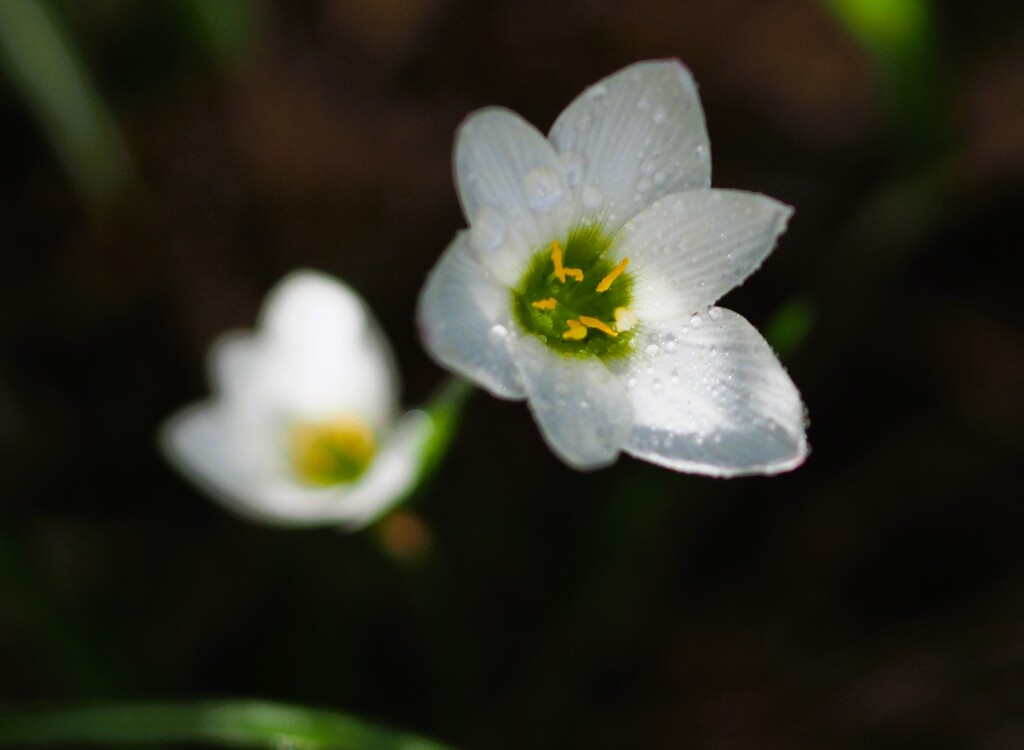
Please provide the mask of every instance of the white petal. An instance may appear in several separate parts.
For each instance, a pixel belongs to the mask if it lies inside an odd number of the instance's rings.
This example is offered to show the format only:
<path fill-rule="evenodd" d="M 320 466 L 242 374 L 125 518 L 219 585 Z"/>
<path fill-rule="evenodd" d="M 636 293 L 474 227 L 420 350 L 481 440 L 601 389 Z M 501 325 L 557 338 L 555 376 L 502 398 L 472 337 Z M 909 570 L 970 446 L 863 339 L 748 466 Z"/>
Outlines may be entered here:
<path fill-rule="evenodd" d="M 238 330 L 221 334 L 210 346 L 207 357 L 207 369 L 211 387 L 215 394 L 227 394 L 238 393 L 248 390 L 255 370 L 255 365 L 259 355 L 258 342 L 251 331 Z"/>
<path fill-rule="evenodd" d="M 313 418 L 342 413 L 357 414 L 378 430 L 390 423 L 397 409 L 398 375 L 389 344 L 362 299 L 350 287 L 324 274 L 304 271 L 290 274 L 271 291 L 261 313 L 260 348 L 256 364 L 263 400 L 296 418 Z"/>
<path fill-rule="evenodd" d="M 550 244 L 553 239 L 562 239 L 571 218 L 572 202 L 563 165 L 554 149 L 541 133 L 515 113 L 501 108 L 489 108 L 470 115 L 457 131 L 454 162 L 459 195 L 465 216 L 473 231 L 473 246 L 487 266 L 508 284 L 514 281 L 506 276 L 511 268 L 521 272 L 530 253 Z"/>
<path fill-rule="evenodd" d="M 717 301 L 723 294 L 743 282 L 769 255 L 792 214 L 790 207 L 764 195 L 739 191 L 701 189 L 668 195 L 653 204 L 624 226 L 617 237 L 615 253 L 630 258 L 629 270 L 635 277 L 633 310 L 641 320 L 667 319 L 691 313 Z"/>
<path fill-rule="evenodd" d="M 676 60 L 637 63 L 622 70 L 587 89 L 560 115 L 550 132 L 551 141 L 568 164 L 578 164 L 580 194 L 584 208 L 613 228 L 619 226 L 656 198 L 677 191 L 710 186 L 710 147 L 701 105 L 691 73 Z"/>
<path fill-rule="evenodd" d="M 623 383 L 600 360 L 567 358 L 556 354 L 533 336 L 524 336 L 519 343 L 516 359 L 524 378 L 530 407 L 548 445 L 563 461 L 577 469 L 593 469 L 608 465 L 615 461 L 629 432 L 632 416 L 632 408 Z"/>
<path fill-rule="evenodd" d="M 456 236 L 428 277 L 418 302 L 418 321 L 422 339 L 427 350 L 440 364 L 453 370 L 499 397 L 509 399 L 522 399 L 525 394 L 521 378 L 512 360 L 512 353 L 516 345 L 516 327 L 511 319 L 511 292 L 496 281 L 469 249 L 468 232 L 462 232 Z"/>
<path fill-rule="evenodd" d="M 624 450 L 634 456 L 671 469 L 723 477 L 747 474 L 772 474 L 794 468 L 804 461 L 808 450 L 804 430 L 804 410 L 798 391 L 764 339 L 742 316 L 717 306 L 691 318 L 643 327 L 637 337 L 637 355 L 626 374 L 635 410 L 635 423 Z"/>
<path fill-rule="evenodd" d="M 286 526 L 337 524 L 353 528 L 363 525 L 382 513 L 408 492 L 417 477 L 422 445 L 431 427 L 429 419 L 417 412 L 407 414 L 381 447 L 380 452 L 362 478 L 356 483 L 327 488 L 306 487 L 295 480 L 285 471 L 268 469 L 266 464 L 245 459 L 245 452 L 236 450 L 237 433 L 232 429 L 227 415 L 213 402 L 204 402 L 184 409 L 165 423 L 160 434 L 161 447 L 171 462 L 187 477 L 225 507 L 239 515 L 256 521 Z"/>

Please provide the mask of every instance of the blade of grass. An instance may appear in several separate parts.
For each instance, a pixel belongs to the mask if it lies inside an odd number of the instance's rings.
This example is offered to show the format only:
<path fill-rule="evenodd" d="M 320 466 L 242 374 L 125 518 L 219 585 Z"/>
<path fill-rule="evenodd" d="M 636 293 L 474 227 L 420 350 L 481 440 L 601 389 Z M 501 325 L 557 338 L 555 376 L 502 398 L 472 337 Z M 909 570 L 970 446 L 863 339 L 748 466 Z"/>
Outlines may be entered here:
<path fill-rule="evenodd" d="M 48 4 L 37 0 L 4 0 L 0 5 L 0 65 L 45 132 L 54 150 L 60 157 L 79 191 L 87 201 L 102 201 L 110 198 L 132 180 L 133 169 L 129 154 L 116 123 L 100 97 L 68 34 Z"/>
<path fill-rule="evenodd" d="M 194 703 L 130 703 L 72 707 L 38 708 L 0 713 L 0 747 L 23 747 L 53 744 L 104 745 L 165 743 L 206 743 L 214 746 L 280 750 L 445 750 L 445 746 L 420 737 L 383 728 L 345 714 L 279 703 L 245 700 L 226 700 Z"/>

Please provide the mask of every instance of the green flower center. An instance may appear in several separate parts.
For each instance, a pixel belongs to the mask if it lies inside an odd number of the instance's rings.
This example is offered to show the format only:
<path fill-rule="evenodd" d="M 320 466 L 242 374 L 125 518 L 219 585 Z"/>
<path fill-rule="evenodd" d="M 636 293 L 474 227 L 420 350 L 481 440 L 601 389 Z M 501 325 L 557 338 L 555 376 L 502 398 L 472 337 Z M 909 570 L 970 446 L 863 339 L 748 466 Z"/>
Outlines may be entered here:
<path fill-rule="evenodd" d="M 366 423 L 352 416 L 346 416 L 335 420 L 320 422 L 301 422 L 294 425 L 290 433 L 290 441 L 292 465 L 299 478 L 305 483 L 317 486 L 328 486 L 352 482 L 360 476 L 372 461 L 376 448 L 373 432 Z"/>
<path fill-rule="evenodd" d="M 534 254 L 518 285 L 512 292 L 512 310 L 517 323 L 556 352 L 568 356 L 608 359 L 624 356 L 628 353 L 637 318 L 630 309 L 633 281 L 627 272 L 628 258 L 617 263 L 610 255 L 611 240 L 596 226 L 576 228 L 570 232 L 564 246 L 557 240 Z"/>

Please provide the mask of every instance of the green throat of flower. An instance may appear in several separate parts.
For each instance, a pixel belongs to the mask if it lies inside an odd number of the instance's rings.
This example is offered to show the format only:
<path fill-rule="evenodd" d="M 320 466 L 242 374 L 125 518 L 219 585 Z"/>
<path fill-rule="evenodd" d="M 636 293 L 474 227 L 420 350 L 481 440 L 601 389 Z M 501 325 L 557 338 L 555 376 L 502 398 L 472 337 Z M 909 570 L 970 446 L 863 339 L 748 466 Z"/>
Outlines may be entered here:
<path fill-rule="evenodd" d="M 535 253 L 518 285 L 512 292 L 512 310 L 517 323 L 556 352 L 568 356 L 608 359 L 624 356 L 628 351 L 637 319 L 631 308 L 633 280 L 627 271 L 628 257 L 616 263 L 608 251 L 612 242 L 598 227 L 583 227 L 572 230 L 564 246 L 557 240 Z"/>
<path fill-rule="evenodd" d="M 307 484 L 323 487 L 349 483 L 359 478 L 371 462 L 376 452 L 376 446 L 373 432 L 365 422 L 353 416 L 346 416 L 335 420 L 319 422 L 299 422 L 292 427 L 290 434 L 291 459 L 293 468 L 300 480 Z"/>

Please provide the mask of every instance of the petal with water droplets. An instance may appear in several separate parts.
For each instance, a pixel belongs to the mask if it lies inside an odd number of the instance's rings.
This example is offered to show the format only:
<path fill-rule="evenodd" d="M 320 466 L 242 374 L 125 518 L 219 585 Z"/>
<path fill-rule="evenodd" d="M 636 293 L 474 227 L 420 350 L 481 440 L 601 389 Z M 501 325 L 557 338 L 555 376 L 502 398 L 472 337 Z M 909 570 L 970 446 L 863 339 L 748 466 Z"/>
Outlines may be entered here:
<path fill-rule="evenodd" d="M 624 226 L 616 239 L 616 253 L 631 260 L 630 271 L 634 274 L 636 299 L 633 308 L 641 320 L 667 319 L 691 313 L 717 301 L 723 294 L 741 283 L 758 268 L 774 247 L 793 211 L 790 207 L 764 195 L 734 190 L 702 189 L 668 195 L 653 204 Z"/>
<path fill-rule="evenodd" d="M 579 469 L 594 469 L 609 465 L 615 461 L 629 432 L 632 416 L 632 408 L 623 383 L 597 358 L 579 359 L 558 355 L 532 336 L 525 336 L 520 340 L 517 352 L 517 361 L 523 376 L 531 410 L 549 447 L 569 465 Z"/>
<path fill-rule="evenodd" d="M 491 107 L 472 114 L 461 125 L 456 136 L 454 163 L 459 196 L 467 222 L 476 230 L 478 223 L 487 222 L 496 226 L 495 213 L 504 221 L 502 242 L 491 242 L 494 251 L 525 253 L 524 263 L 532 249 L 545 245 L 563 234 L 571 218 L 571 209 L 565 167 L 552 146 L 542 134 L 518 115 L 503 108 Z M 507 263 L 503 262 L 494 272 L 501 274 Z M 481 257 L 490 266 L 489 253 L 484 252 Z"/>
<path fill-rule="evenodd" d="M 516 329 L 511 319 L 510 291 L 499 284 L 480 263 L 469 247 L 469 232 L 461 232 L 449 246 L 429 276 L 419 299 L 418 318 L 422 339 L 427 350 L 439 363 L 454 370 L 502 399 L 521 399 L 525 395 L 521 378 L 512 360 L 513 352 L 516 345 Z"/>
<path fill-rule="evenodd" d="M 624 222 L 656 198 L 677 191 L 710 186 L 710 149 L 703 113 L 694 81 L 689 71 L 677 60 L 637 62 L 587 89 L 560 115 L 550 132 L 550 139 L 560 153 L 581 154 L 586 164 L 579 179 L 588 193 L 582 194 L 584 209 L 615 227 Z"/>
<path fill-rule="evenodd" d="M 722 477 L 752 474 L 773 474 L 792 469 L 803 463 L 808 451 L 804 428 L 804 409 L 798 391 L 766 342 L 742 316 L 723 308 L 710 308 L 696 317 L 645 326 L 639 336 L 637 357 L 629 362 L 627 376 L 636 417 L 624 451 L 641 459 L 676 470 Z"/>

